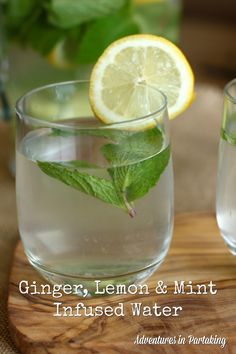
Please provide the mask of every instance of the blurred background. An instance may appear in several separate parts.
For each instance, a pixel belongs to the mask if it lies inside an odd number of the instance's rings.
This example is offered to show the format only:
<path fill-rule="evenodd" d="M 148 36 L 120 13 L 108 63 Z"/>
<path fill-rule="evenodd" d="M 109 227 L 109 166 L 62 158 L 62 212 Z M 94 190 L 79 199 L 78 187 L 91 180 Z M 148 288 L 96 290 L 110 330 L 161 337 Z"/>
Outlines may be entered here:
<path fill-rule="evenodd" d="M 163 36 L 175 42 L 185 53 L 193 68 L 196 81 L 195 100 L 187 111 L 171 123 L 171 134 L 175 179 L 175 212 L 214 211 L 215 189 L 218 144 L 223 98 L 223 86 L 236 76 L 236 0 L 182 0 L 79 0 L 45 0 L 40 2 L 36 0 L 0 0 L 0 196 L 0 353 L 16 353 L 7 333 L 6 313 L 7 279 L 14 245 L 18 237 L 15 207 L 14 174 L 14 146 L 13 142 L 14 130 L 14 106 L 16 98 L 32 88 L 57 81 L 88 78 L 93 65 L 106 46 L 117 38 L 134 33 L 151 33 Z"/>

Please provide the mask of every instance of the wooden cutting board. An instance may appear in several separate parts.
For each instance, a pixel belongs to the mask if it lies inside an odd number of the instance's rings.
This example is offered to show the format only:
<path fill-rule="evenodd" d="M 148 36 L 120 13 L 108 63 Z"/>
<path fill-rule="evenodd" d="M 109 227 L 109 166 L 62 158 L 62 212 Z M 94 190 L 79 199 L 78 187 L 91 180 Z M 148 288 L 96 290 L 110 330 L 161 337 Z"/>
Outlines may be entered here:
<path fill-rule="evenodd" d="M 34 280 L 42 284 L 46 283 L 29 264 L 23 252 L 21 243 L 16 249 L 10 279 L 8 304 L 9 320 L 11 335 L 16 345 L 22 354 L 92 354 L 181 353 L 236 353 L 236 258 L 229 253 L 219 234 L 214 215 L 210 214 L 187 214 L 176 216 L 173 241 L 167 257 L 165 261 L 148 282 L 150 295 L 137 295 L 111 296 L 82 300 L 74 296 L 66 296 L 59 300 L 65 305 L 75 306 L 80 300 L 87 306 L 116 306 L 120 301 L 124 303 L 125 317 L 54 317 L 55 309 L 53 303 L 55 299 L 45 295 L 36 296 L 19 294 L 18 286 L 19 282 L 24 279 L 30 282 Z M 164 345 L 152 344 L 134 344 L 137 335 L 149 337 L 187 337 L 192 334 L 196 337 L 210 336 L 227 337 L 227 343 L 224 350 L 218 345 L 168 344 Z M 144 305 L 153 306 L 155 302 L 162 306 L 183 306 L 180 317 L 132 316 L 130 307 L 133 302 L 140 302 Z M 216 285 L 219 292 L 215 295 L 185 295 L 179 294 L 173 295 L 173 284 L 175 280 L 190 280 L 195 284 L 207 284 L 212 280 Z M 158 280 L 162 280 L 169 285 L 170 293 L 163 295 L 157 295 L 154 290 Z"/>

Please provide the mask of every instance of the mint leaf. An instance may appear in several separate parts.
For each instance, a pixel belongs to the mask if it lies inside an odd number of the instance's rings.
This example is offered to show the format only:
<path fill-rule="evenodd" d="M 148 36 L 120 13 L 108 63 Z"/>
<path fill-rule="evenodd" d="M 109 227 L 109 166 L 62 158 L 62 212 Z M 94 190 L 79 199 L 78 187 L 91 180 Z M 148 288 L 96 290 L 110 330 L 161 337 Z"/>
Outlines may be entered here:
<path fill-rule="evenodd" d="M 170 155 L 170 148 L 168 147 L 159 153 L 155 156 L 151 158 L 136 164 L 130 166 L 129 171 L 125 171 L 128 177 L 129 183 L 127 183 L 127 177 L 126 180 L 126 187 L 125 191 L 126 195 L 126 199 L 130 202 L 142 197 L 147 194 L 150 189 L 155 186 L 169 161 Z M 124 173 L 124 171 L 120 170 L 119 175 Z"/>
<path fill-rule="evenodd" d="M 9 16 L 6 16 L 8 33 L 10 36 L 19 42 L 24 45 L 26 44 L 37 51 L 39 53 L 43 55 L 47 55 L 64 36 L 65 38 L 65 31 L 59 28 L 57 28 L 48 23 L 47 22 L 45 13 L 43 7 L 38 4 L 35 0 L 29 2 L 28 6 L 26 6 L 28 2 L 24 0 L 25 6 L 21 8 L 21 6 L 14 8 L 14 11 L 11 10 L 10 4 L 15 2 L 11 0 L 7 9 L 6 12 Z M 18 1 L 19 5 L 22 1 Z"/>
<path fill-rule="evenodd" d="M 33 10 L 37 3 L 37 0 L 8 0 L 6 3 L 7 8 L 6 9 L 6 13 L 8 17 L 8 20 L 16 25 L 16 24 L 30 14 L 32 10 Z"/>
<path fill-rule="evenodd" d="M 106 159 L 114 166 L 124 165 L 133 163 L 147 158 L 154 155 L 162 149 L 163 141 L 162 133 L 160 131 L 157 127 L 150 129 L 145 131 L 135 132 L 130 131 L 125 134 L 123 138 L 115 141 L 118 144 L 107 144 L 102 147 L 102 152 Z"/>
<path fill-rule="evenodd" d="M 116 39 L 126 35 L 139 32 L 139 28 L 133 16 L 133 8 L 131 0 L 56 0 L 46 0 L 42 1 L 34 0 L 5 0 L 2 6 L 7 32 L 7 37 L 21 45 L 28 46 L 32 48 L 42 55 L 46 55 L 60 42 L 60 50 L 64 58 L 69 62 L 74 65 L 82 63 L 89 64 L 96 61 L 98 57 L 106 46 Z"/>
<path fill-rule="evenodd" d="M 27 36 L 27 41 L 30 46 L 38 52 L 43 55 L 47 55 L 63 37 L 64 35 L 63 31 L 61 29 L 57 29 L 51 25 L 47 23 L 43 17 L 44 16 L 40 16 L 37 22 L 33 22 L 32 26 L 30 26 L 30 22 L 25 23 L 26 29 L 25 27 L 25 32 Z"/>
<path fill-rule="evenodd" d="M 114 0 L 116 1 L 107 0 L 51 0 L 47 6 L 48 12 L 49 12 L 48 17 L 49 21 L 54 25 L 65 29 L 68 28 L 79 25 L 85 22 L 99 18 L 110 14 L 125 5 L 126 0 Z"/>
<path fill-rule="evenodd" d="M 89 163 L 86 161 L 74 160 L 70 160 L 72 161 L 63 162 L 63 166 L 65 167 L 76 168 L 88 168 L 95 169 L 100 167 L 94 164 Z"/>
<path fill-rule="evenodd" d="M 133 135 L 134 134 L 132 131 L 128 131 L 116 129 L 108 129 L 104 128 L 94 129 L 82 129 L 78 130 L 74 129 L 65 129 L 53 128 L 51 129 L 52 131 L 51 136 L 56 136 L 54 137 L 60 136 L 64 137 L 76 135 L 87 136 L 94 136 L 104 138 L 117 143 L 128 137 Z"/>
<path fill-rule="evenodd" d="M 86 194 L 94 197 L 104 202 L 108 203 L 125 210 L 125 206 L 122 202 L 117 194 L 114 186 L 112 182 L 103 178 L 91 175 L 87 173 L 82 173 L 75 169 L 70 168 L 61 163 L 36 161 L 41 170 L 49 176 L 57 179 L 71 187 L 72 187 Z"/>
<path fill-rule="evenodd" d="M 223 139 L 232 145 L 235 145 L 236 147 L 236 113 L 232 113 L 230 114 L 226 116 L 226 114 L 223 123 L 223 125 L 221 129 L 221 138 Z"/>
<path fill-rule="evenodd" d="M 144 196 L 151 188 L 155 186 L 158 180 L 168 163 L 170 155 L 170 151 L 169 147 L 158 153 L 161 149 L 163 144 L 163 138 L 161 133 L 158 128 L 154 128 L 144 132 L 139 132 L 124 140 L 123 139 L 121 144 L 107 144 L 102 147 L 102 152 L 105 157 L 114 167 L 107 169 L 114 183 L 117 193 L 124 202 L 128 209 L 133 213 L 133 207 L 129 204 L 133 201 Z M 147 158 L 147 157 L 154 155 L 153 157 Z"/>
<path fill-rule="evenodd" d="M 78 49 L 78 53 L 75 59 L 76 60 L 81 63 L 91 63 L 97 60 L 97 59 L 102 53 L 109 44 L 118 39 L 124 36 L 139 33 L 139 27 L 132 16 L 128 13 L 121 12 L 113 15 L 109 15 L 94 22 L 89 25 L 86 30 L 82 38 Z M 91 45 L 91 43 L 96 43 L 96 45 Z"/>

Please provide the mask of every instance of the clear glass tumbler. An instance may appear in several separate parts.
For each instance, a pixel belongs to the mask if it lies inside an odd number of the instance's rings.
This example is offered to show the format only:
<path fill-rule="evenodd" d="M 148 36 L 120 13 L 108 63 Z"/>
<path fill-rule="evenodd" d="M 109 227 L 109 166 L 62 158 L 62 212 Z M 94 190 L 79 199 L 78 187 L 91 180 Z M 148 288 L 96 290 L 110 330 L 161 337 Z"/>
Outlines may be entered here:
<path fill-rule="evenodd" d="M 236 78 L 226 85 L 224 92 L 224 107 L 219 150 L 218 172 L 217 181 L 217 189 L 216 208 L 217 220 L 220 231 L 223 238 L 232 254 L 236 256 Z"/>
<path fill-rule="evenodd" d="M 25 252 L 31 264 L 51 283 L 62 284 L 83 284 L 93 296 L 94 280 L 101 280 L 101 288 L 107 284 L 128 284 L 142 282 L 159 266 L 167 253 L 172 234 L 173 218 L 173 186 L 172 163 L 169 144 L 167 107 L 165 96 L 159 91 L 153 88 L 153 95 L 157 95 L 155 111 L 142 118 L 133 117 L 129 120 L 113 124 L 104 124 L 94 116 L 89 104 L 89 81 L 74 81 L 50 85 L 33 90 L 18 100 L 16 109 L 17 113 L 16 132 L 16 184 L 19 231 L 24 245 Z"/>

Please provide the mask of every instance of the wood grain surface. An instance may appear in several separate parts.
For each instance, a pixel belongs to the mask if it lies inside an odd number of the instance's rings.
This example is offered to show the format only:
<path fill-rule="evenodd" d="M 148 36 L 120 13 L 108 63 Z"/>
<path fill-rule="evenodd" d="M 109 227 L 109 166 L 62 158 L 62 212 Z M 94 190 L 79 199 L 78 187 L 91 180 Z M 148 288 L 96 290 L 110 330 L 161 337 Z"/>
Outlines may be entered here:
<path fill-rule="evenodd" d="M 54 317 L 55 309 L 53 303 L 55 299 L 48 295 L 21 295 L 18 289 L 19 282 L 24 279 L 30 282 L 34 280 L 41 284 L 46 283 L 28 263 L 24 254 L 21 243 L 17 246 L 13 263 L 9 286 L 8 312 L 11 334 L 19 350 L 24 354 L 81 354 L 93 354 L 184 353 L 236 353 L 236 258 L 229 253 L 220 236 L 216 224 L 214 214 L 184 214 L 175 216 L 175 224 L 174 235 L 170 250 L 163 264 L 147 282 L 150 290 L 150 295 L 139 295 L 109 296 L 82 300 L 75 296 L 65 296 L 59 301 L 66 305 L 75 306 L 78 302 L 83 301 L 86 306 L 116 306 L 120 301 L 124 303 L 125 317 Z M 181 335 L 187 338 L 190 334 L 198 337 L 215 335 L 227 338 L 227 343 L 223 350 L 219 345 L 154 345 L 150 344 L 142 345 L 135 345 L 134 341 L 137 335 L 152 337 L 172 337 Z M 134 302 L 141 302 L 145 305 L 152 306 L 156 303 L 162 306 L 182 306 L 183 310 L 179 317 L 131 316 L 130 304 Z M 175 280 L 190 280 L 195 284 L 206 284 L 212 280 L 216 285 L 219 292 L 215 295 L 193 295 L 179 294 L 173 295 L 173 284 Z M 157 280 L 163 280 L 168 286 L 168 294 L 162 295 L 156 295 L 155 290 Z"/>

